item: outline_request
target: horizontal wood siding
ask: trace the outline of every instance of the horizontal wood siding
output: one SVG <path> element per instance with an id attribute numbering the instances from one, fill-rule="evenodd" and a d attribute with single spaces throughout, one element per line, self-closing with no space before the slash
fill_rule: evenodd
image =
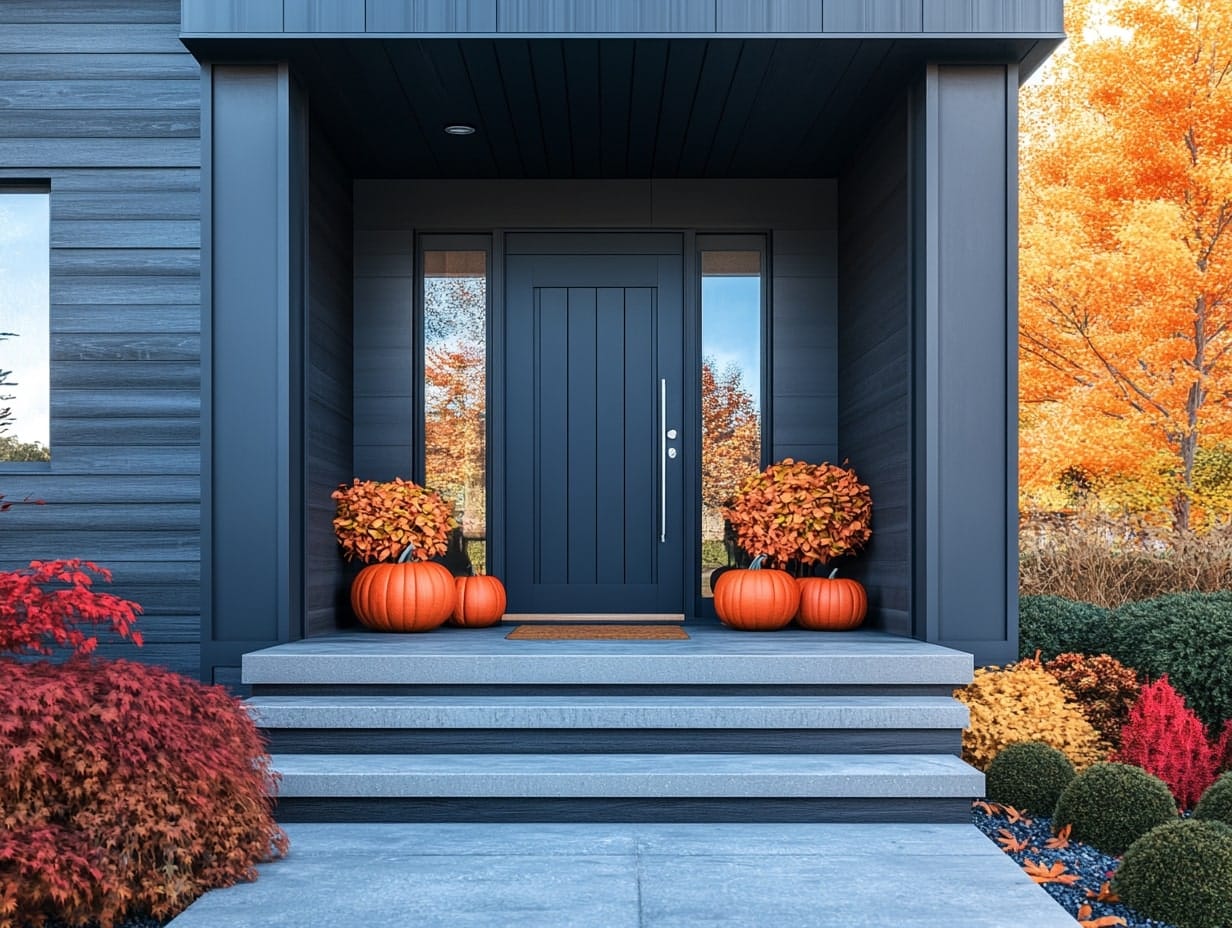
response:
<path id="1" fill-rule="evenodd" d="M 905 100 L 888 112 L 858 152 L 839 181 L 839 402 L 838 440 L 841 458 L 848 459 L 871 491 L 874 504 L 873 535 L 869 545 L 847 570 L 868 586 L 872 625 L 899 634 L 911 635 L 910 596 L 911 547 L 909 509 L 911 482 L 909 392 L 910 309 L 907 110 Z"/>
<path id="2" fill-rule="evenodd" d="M 110 568 L 116 578 L 108 590 L 143 604 L 144 650 L 105 639 L 101 652 L 160 664 L 197 676 L 200 627 L 200 67 L 179 43 L 179 3 L 171 0 L 7 0 L 0 4 L 0 177 L 45 180 L 51 187 L 51 465 L 37 468 L 0 464 L 0 491 L 10 498 L 41 497 L 47 505 L 15 508 L 0 517 L 0 568 L 13 568 L 36 558 L 86 557 Z"/>
<path id="3" fill-rule="evenodd" d="M 307 494 L 307 610 L 304 633 L 309 636 L 335 629 L 338 603 L 346 596 L 350 574 L 344 567 L 332 528 L 334 505 L 329 495 L 339 483 L 349 483 L 353 473 L 352 354 L 353 228 L 351 183 L 329 140 L 315 127 L 310 134 L 308 218 L 308 298 L 307 447 L 308 451 Z"/>

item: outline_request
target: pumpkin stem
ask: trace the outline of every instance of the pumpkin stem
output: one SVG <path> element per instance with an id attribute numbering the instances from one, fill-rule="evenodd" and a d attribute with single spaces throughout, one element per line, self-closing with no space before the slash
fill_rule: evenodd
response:
<path id="1" fill-rule="evenodd" d="M 411 559 L 413 555 L 413 546 L 408 544 L 399 556 L 396 563 L 405 563 Z"/>
<path id="2" fill-rule="evenodd" d="M 828 579 L 832 580 L 835 579 L 838 573 L 838 568 L 836 567 L 829 573 Z"/>
<path id="3" fill-rule="evenodd" d="M 766 555 L 757 555 L 751 562 L 748 569 L 751 570 L 760 570 L 765 559 Z"/>

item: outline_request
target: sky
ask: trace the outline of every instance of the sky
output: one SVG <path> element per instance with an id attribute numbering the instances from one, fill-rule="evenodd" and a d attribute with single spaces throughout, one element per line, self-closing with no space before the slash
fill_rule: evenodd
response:
<path id="1" fill-rule="evenodd" d="M 15 419 L 6 432 L 25 442 L 36 441 L 49 446 L 49 242 L 49 196 L 44 193 L 0 193 L 0 332 L 17 333 L 0 344 L 0 369 L 13 371 L 7 380 L 15 386 L 0 387 L 0 394 L 11 395 L 15 398 L 0 404 L 12 408 Z"/>
<path id="2" fill-rule="evenodd" d="M 761 315 L 761 281 L 759 277 L 703 276 L 702 281 L 702 354 L 714 358 L 717 374 L 733 362 L 744 372 L 744 384 L 756 403 L 760 404 Z"/>

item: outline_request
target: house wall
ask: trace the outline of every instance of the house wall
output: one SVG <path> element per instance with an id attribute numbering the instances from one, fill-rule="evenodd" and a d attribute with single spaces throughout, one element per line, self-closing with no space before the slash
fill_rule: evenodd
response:
<path id="1" fill-rule="evenodd" d="M 834 181 L 646 181 L 587 182 L 499 181 L 460 182 L 364 181 L 356 182 L 355 379 L 355 473 L 380 480 L 408 473 L 417 445 L 413 361 L 414 234 L 418 230 L 437 232 L 513 228 L 692 228 L 701 231 L 767 231 L 771 232 L 772 394 L 772 458 L 833 459 L 837 453 L 836 206 Z"/>
<path id="2" fill-rule="evenodd" d="M 911 545 L 910 502 L 911 489 L 910 333 L 911 316 L 908 177 L 909 159 L 906 97 L 885 114 L 855 154 L 839 180 L 839 383 L 838 432 L 840 457 L 849 461 L 870 488 L 874 503 L 873 536 L 865 550 L 843 569 L 866 584 L 870 603 L 869 624 L 898 634 L 913 634 L 910 606 Z"/>
<path id="3" fill-rule="evenodd" d="M 353 242 L 352 195 L 350 179 L 331 142 L 314 122 L 310 129 L 308 195 L 307 452 L 306 508 L 307 606 L 304 633 L 310 635 L 332 630 L 351 575 L 340 560 L 332 525 L 334 505 L 328 494 L 341 483 L 349 483 L 353 474 L 352 447 L 354 423 L 352 412 L 353 367 L 352 310 Z"/>
<path id="4" fill-rule="evenodd" d="M 51 464 L 47 465 L 0 464 L 0 491 L 10 499 L 43 498 L 46 506 L 18 506 L 0 516 L 0 569 L 22 566 L 33 559 L 80 558 L 96 561 L 115 572 L 110 591 L 143 604 L 144 649 L 104 640 L 101 653 L 142 659 L 196 675 L 200 632 L 200 106 L 200 67 L 179 41 L 179 4 L 173 0 L 86 3 L 74 0 L 6 0 L 0 4 L 0 179 L 51 182 Z"/>

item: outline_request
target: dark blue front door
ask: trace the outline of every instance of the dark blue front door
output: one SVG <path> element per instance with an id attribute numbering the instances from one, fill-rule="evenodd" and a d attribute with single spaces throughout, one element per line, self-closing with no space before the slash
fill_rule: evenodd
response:
<path id="1" fill-rule="evenodd" d="M 510 613 L 610 614 L 683 613 L 684 461 L 682 240 L 678 234 L 509 235 L 507 240 L 504 357 L 505 385 L 505 569 Z"/>

